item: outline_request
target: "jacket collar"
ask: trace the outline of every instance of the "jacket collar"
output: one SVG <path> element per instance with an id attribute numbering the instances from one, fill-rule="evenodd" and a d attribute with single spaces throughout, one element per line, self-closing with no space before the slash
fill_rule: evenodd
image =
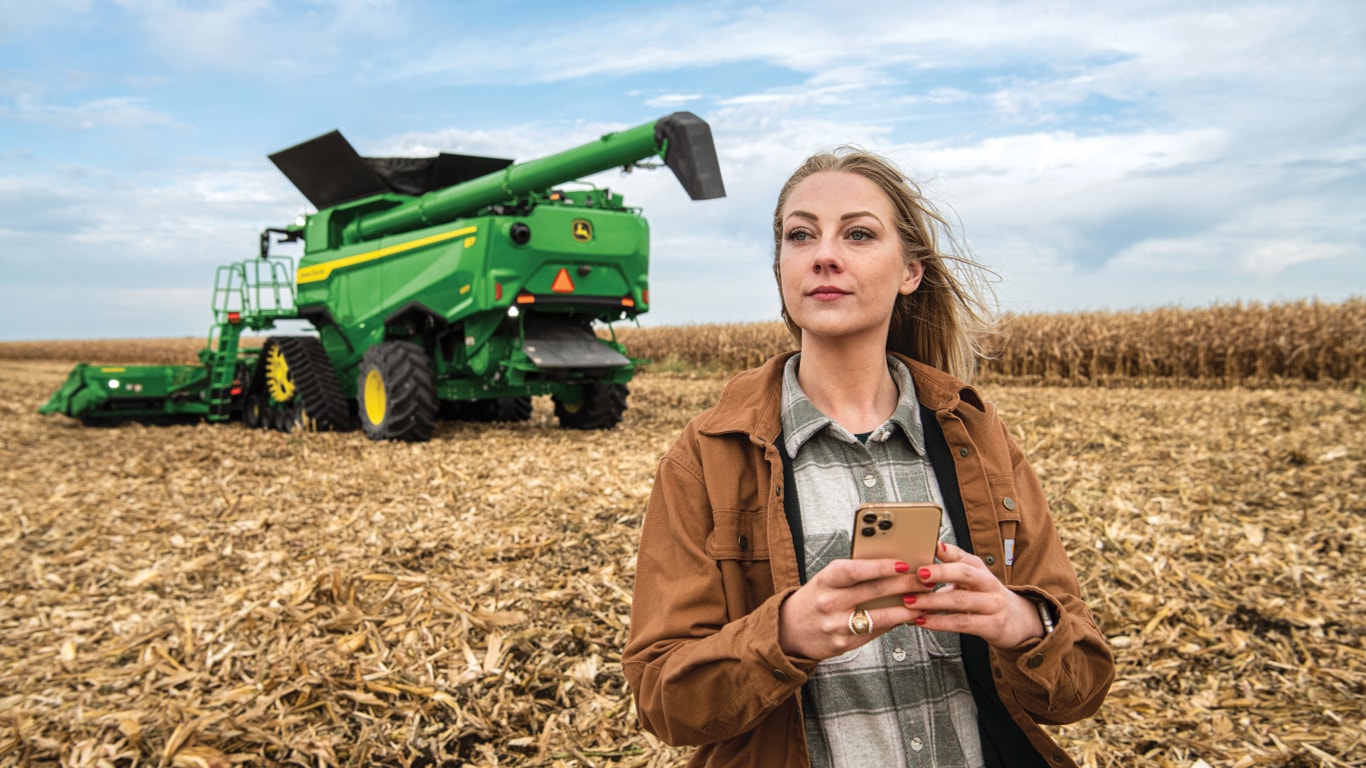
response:
<path id="1" fill-rule="evenodd" d="M 697 427 L 703 435 L 718 435 L 737 432 L 749 435 L 752 441 L 763 444 L 774 441 L 781 431 L 781 388 L 784 366 L 796 352 L 785 352 L 771 358 L 760 367 L 737 374 L 726 385 L 717 404 L 698 417 Z M 910 370 L 920 404 L 934 411 L 948 411 L 964 406 L 979 411 L 985 411 L 984 401 L 973 387 L 946 373 L 901 355 L 897 354 Z"/>

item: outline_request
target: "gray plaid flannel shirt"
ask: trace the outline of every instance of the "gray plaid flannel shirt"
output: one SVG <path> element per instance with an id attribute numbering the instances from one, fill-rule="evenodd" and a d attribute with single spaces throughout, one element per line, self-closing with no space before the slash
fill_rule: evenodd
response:
<path id="1" fill-rule="evenodd" d="M 967 683 L 958 636 L 903 624 L 857 650 L 820 662 L 806 685 L 805 729 L 813 768 L 923 766 L 970 767 L 983 766 L 975 704 Z M 901 394 L 894 414 L 862 441 L 818 410 L 804 394 L 797 381 L 800 354 L 786 363 L 781 415 L 786 451 L 792 459 L 803 528 L 807 581 L 832 560 L 849 557 L 854 511 L 860 503 L 875 501 L 934 501 L 943 506 L 943 499 L 927 456 L 914 386 L 907 366 L 889 356 L 888 365 Z M 941 540 L 957 543 L 947 514 L 941 521 Z"/>

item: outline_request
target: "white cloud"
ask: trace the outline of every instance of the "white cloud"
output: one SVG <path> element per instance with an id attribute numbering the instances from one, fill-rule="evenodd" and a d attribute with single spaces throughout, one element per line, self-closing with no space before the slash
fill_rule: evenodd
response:
<path id="1" fill-rule="evenodd" d="M 21 121 L 48 124 L 67 129 L 88 131 L 108 128 L 135 129 L 154 127 L 174 127 L 179 123 L 170 112 L 147 108 L 147 99 L 139 97 L 105 97 L 86 101 L 70 107 L 43 102 L 35 93 L 25 91 L 16 96 L 12 107 L 0 104 L 0 118 L 6 117 Z"/>
<path id="2" fill-rule="evenodd" d="M 1288 270 L 1311 262 L 1360 257 L 1364 249 L 1338 243 L 1319 243 L 1290 240 L 1256 243 L 1239 258 L 1240 267 L 1260 280 L 1270 282 Z"/>
<path id="3" fill-rule="evenodd" d="M 94 0 L 47 0 L 38 4 L 27 0 L 0 0 L 0 37 L 9 37 L 64 23 L 74 14 L 88 13 Z"/>
<path id="4" fill-rule="evenodd" d="M 263 60 L 279 60 L 280 52 L 271 52 L 268 39 L 274 37 L 274 31 L 264 18 L 269 5 L 266 0 L 237 0 L 190 7 L 175 0 L 119 0 L 122 9 L 138 18 L 161 54 L 175 60 L 230 69 L 239 69 L 254 66 Z"/>
<path id="5" fill-rule="evenodd" d="M 695 93 L 684 93 L 680 94 L 664 94 L 647 99 L 644 103 L 652 108 L 671 109 L 676 109 L 693 102 L 695 102 L 703 98 L 701 94 Z"/>
<path id="6" fill-rule="evenodd" d="M 481 129 L 469 130 L 453 128 L 430 132 L 408 132 L 379 139 L 373 147 L 356 146 L 357 151 L 364 156 L 428 156 L 443 152 L 501 157 L 523 162 L 556 153 L 589 143 L 608 133 L 619 132 L 636 126 L 587 120 L 553 122 L 545 121 L 529 121 L 496 129 Z"/>
<path id="7" fill-rule="evenodd" d="M 1040 180 L 1065 176 L 1081 179 L 1081 183 L 1165 171 L 1196 163 L 1216 162 L 1226 149 L 1229 140 L 1220 130 L 1206 129 L 1171 133 L 1152 132 L 1081 136 L 1068 132 L 1018 134 L 989 138 L 973 144 L 949 146 L 939 142 L 908 147 L 906 151 L 916 154 L 917 161 L 937 174 L 953 177 L 993 176 L 1008 175 Z"/>
<path id="8" fill-rule="evenodd" d="M 254 72 L 278 79 L 325 71 L 337 66 L 339 58 L 362 64 L 389 50 L 408 50 L 395 42 L 407 32 L 407 21 L 401 7 L 392 0 L 347 0 L 340 2 L 310 4 L 301 14 L 270 0 L 214 0 L 193 4 L 182 0 L 118 0 L 120 7 L 135 18 L 148 36 L 151 49 L 178 65 L 212 70 Z"/>

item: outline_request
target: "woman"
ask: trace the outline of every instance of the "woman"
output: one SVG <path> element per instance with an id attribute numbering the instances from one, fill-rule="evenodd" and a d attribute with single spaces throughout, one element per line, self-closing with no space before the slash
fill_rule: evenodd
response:
<path id="1" fill-rule="evenodd" d="M 693 765 L 954 766 L 1076 765 L 1038 725 L 1072 722 L 1096 712 L 1113 678 L 1113 657 L 1080 594 L 1077 579 L 1057 536 L 1039 482 L 992 408 L 968 384 L 989 326 L 979 287 L 955 277 L 935 240 L 941 220 L 902 174 L 878 156 L 846 149 L 812 156 L 787 180 L 774 215 L 775 267 L 786 321 L 801 347 L 731 379 L 717 405 L 695 418 L 660 463 L 642 528 L 631 630 L 622 661 L 644 726 L 670 744 L 698 744 Z M 848 559 L 854 508 L 865 501 L 936 501 L 944 510 L 938 556 L 933 564 Z M 860 611 L 857 605 L 888 594 L 901 596 L 901 605 Z"/>

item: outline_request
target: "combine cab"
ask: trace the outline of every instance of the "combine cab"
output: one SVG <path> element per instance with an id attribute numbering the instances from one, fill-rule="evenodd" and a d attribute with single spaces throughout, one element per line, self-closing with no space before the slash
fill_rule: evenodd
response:
<path id="1" fill-rule="evenodd" d="M 270 156 L 318 211 L 291 226 L 263 231 L 259 259 L 219 268 L 214 297 L 215 326 L 198 366 L 79 366 L 41 411 L 63 413 L 89 422 L 241 419 L 250 428 L 344 430 L 359 426 L 372 439 L 426 441 L 439 417 L 512 421 L 529 418 L 532 396 L 550 395 L 563 428 L 608 429 L 620 422 L 635 364 L 615 338 L 601 339 L 594 325 L 633 319 L 649 309 L 647 220 L 607 189 L 561 185 L 613 167 L 633 168 L 660 157 L 694 200 L 723 197 L 724 189 L 708 124 L 689 113 L 677 113 L 541 160 L 518 164 L 502 159 L 445 154 L 430 158 L 368 158 L 359 156 L 339 132 L 330 133 Z M 270 331 L 281 319 L 306 319 L 317 335 L 268 337 L 260 348 L 238 348 L 242 330 Z M 297 271 L 290 259 L 269 253 L 271 240 L 304 244 Z"/>

